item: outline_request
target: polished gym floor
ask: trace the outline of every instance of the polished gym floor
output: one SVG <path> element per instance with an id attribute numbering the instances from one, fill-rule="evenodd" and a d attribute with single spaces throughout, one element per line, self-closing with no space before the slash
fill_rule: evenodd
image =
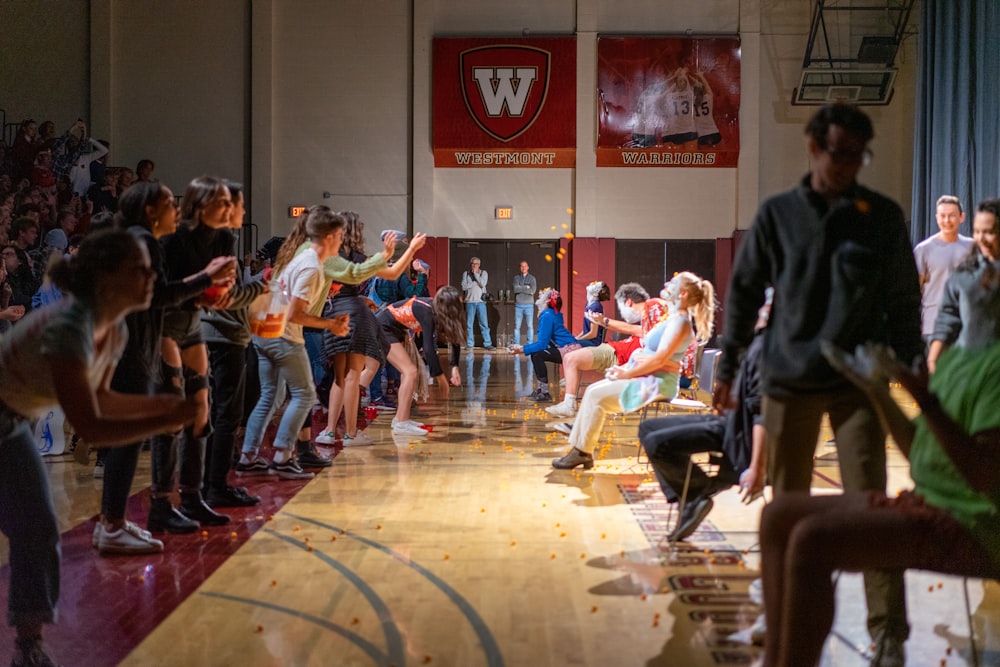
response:
<path id="1" fill-rule="evenodd" d="M 636 449 L 638 416 L 617 417 L 606 425 L 597 463 L 591 471 L 556 471 L 549 463 L 565 449 L 566 438 L 551 431 L 544 411 L 526 398 L 534 387 L 529 363 L 521 357 L 479 350 L 462 356 L 463 386 L 419 405 L 414 416 L 434 428 L 426 439 L 392 437 L 386 412 L 368 428 L 377 445 L 335 451 L 334 465 L 306 483 L 264 479 L 247 485 L 264 500 L 257 508 L 231 511 L 232 525 L 185 536 L 167 536 L 163 555 L 101 558 L 89 545 L 102 489 L 92 470 L 67 455 L 48 459 L 53 494 L 64 531 L 60 620 L 46 634 L 62 665 L 190 665 L 529 666 L 668 666 L 750 665 L 760 652 L 743 641 L 761 609 L 749 592 L 760 566 L 755 533 L 762 503 L 740 505 L 735 489 L 720 494 L 708 519 L 688 541 L 672 549 L 663 536 L 674 517 Z M 911 626 L 907 666 L 972 665 L 964 581 L 931 573 L 909 572 L 906 579 Z M 859 576 L 844 574 L 838 582 L 838 617 L 822 658 L 825 666 L 862 667 L 871 657 Z M 970 581 L 966 590 L 981 665 L 1000 665 L 1000 591 L 994 582 Z M 825 432 L 817 445 L 814 492 L 839 492 L 836 450 Z M 130 517 L 143 524 L 148 506 L 148 458 L 145 454 L 130 507 Z M 890 492 L 909 486 L 906 462 L 890 444 Z M 0 663 L 12 653 L 13 631 L 0 633 Z M 7 594 L 7 571 L 0 587 Z"/>

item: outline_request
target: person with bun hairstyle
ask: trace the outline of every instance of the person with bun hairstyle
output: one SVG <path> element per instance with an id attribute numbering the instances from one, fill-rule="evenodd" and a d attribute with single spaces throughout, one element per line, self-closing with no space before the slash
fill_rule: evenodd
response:
<path id="1" fill-rule="evenodd" d="M 145 247 L 126 231 L 108 231 L 85 238 L 75 258 L 57 259 L 49 269 L 50 278 L 66 297 L 32 312 L 0 342 L 0 528 L 10 543 L 9 622 L 18 630 L 13 665 L 55 665 L 42 642 L 42 627 L 55 621 L 59 594 L 60 532 L 49 489 L 48 474 L 34 443 L 30 420 L 43 417 L 53 408 L 60 405 L 78 434 L 93 446 L 125 445 L 156 433 L 177 431 L 194 420 L 198 406 L 175 396 L 140 396 L 120 394 L 111 388 L 111 379 L 128 337 L 125 316 L 150 307 L 156 275 Z"/>

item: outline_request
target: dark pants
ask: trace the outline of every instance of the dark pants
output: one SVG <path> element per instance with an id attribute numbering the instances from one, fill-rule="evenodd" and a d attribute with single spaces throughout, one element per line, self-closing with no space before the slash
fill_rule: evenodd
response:
<path id="1" fill-rule="evenodd" d="M 246 376 L 246 347 L 229 343 L 209 342 L 207 346 L 209 355 L 212 403 L 211 408 L 211 420 L 213 432 L 208 439 L 205 456 L 205 488 L 225 489 L 228 484 L 228 475 L 236 449 L 236 430 L 241 425 L 243 417 Z"/>
<path id="2" fill-rule="evenodd" d="M 538 381 L 539 385 L 548 385 L 548 380 L 546 362 L 562 364 L 562 357 L 558 348 L 551 346 L 544 350 L 530 354 L 535 375 Z"/>
<path id="3" fill-rule="evenodd" d="M 697 414 L 667 416 L 644 420 L 639 426 L 639 439 L 648 456 L 663 491 L 668 498 L 680 496 L 683 491 L 689 460 L 692 454 L 721 450 L 725 432 L 726 419 L 718 415 Z M 707 497 L 738 482 L 738 475 L 727 458 L 723 458 L 717 476 L 709 477 L 698 465 L 692 466 L 687 498 L 688 503 L 700 497 Z"/>
<path id="4" fill-rule="evenodd" d="M 178 435 L 158 435 L 153 438 L 151 450 L 151 491 L 155 494 L 166 494 L 174 491 L 174 476 L 179 464 L 179 488 L 182 493 L 200 493 L 204 474 L 204 466 L 206 439 L 206 434 L 195 435 L 193 426 L 188 425 Z M 168 382 L 164 388 L 174 390 L 183 395 L 184 389 L 174 387 Z M 194 373 L 185 367 L 185 374 L 188 380 Z"/>
<path id="5" fill-rule="evenodd" d="M 98 458 L 104 462 L 105 469 L 102 487 L 101 514 L 111 522 L 125 519 L 127 503 L 130 493 L 143 443 L 141 441 L 129 445 L 98 449 Z M 145 365 L 126 354 L 119 363 L 112 381 L 112 389 L 118 392 L 129 394 L 147 395 L 151 393 L 152 383 Z"/>
<path id="6" fill-rule="evenodd" d="M 787 492 L 810 492 L 814 455 L 823 415 L 828 414 L 837 444 L 839 465 L 845 493 L 873 490 L 885 493 L 887 480 L 886 469 L 885 435 L 872 404 L 859 389 L 846 388 L 829 393 L 780 396 L 764 394 L 762 412 L 767 435 L 768 457 L 768 476 L 773 486 L 776 498 Z M 903 640 L 909 636 L 909 627 L 906 620 L 904 580 L 902 570 L 869 570 L 864 573 L 866 596 L 868 607 L 868 631 L 875 640 L 882 634 Z"/>

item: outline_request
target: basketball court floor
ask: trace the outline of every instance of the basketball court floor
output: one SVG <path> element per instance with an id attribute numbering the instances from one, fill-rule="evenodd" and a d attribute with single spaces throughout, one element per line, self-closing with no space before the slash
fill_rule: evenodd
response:
<path id="1" fill-rule="evenodd" d="M 463 387 L 452 389 L 447 399 L 421 404 L 414 416 L 434 428 L 426 439 L 393 438 L 385 412 L 369 428 L 378 445 L 335 451 L 334 465 L 306 483 L 257 478 L 247 486 L 264 499 L 255 509 L 231 510 L 232 525 L 186 536 L 167 536 L 163 555 L 102 558 L 89 546 L 102 483 L 70 456 L 53 457 L 48 464 L 57 510 L 64 525 L 60 623 L 48 629 L 47 640 L 63 665 L 237 665 L 249 667 L 282 665 L 514 667 L 750 665 L 760 652 L 743 641 L 761 609 L 750 592 L 759 570 L 756 530 L 762 503 L 742 506 L 734 489 L 720 494 L 708 519 L 689 540 L 672 550 L 665 540 L 670 510 L 644 462 L 637 459 L 637 416 L 616 417 L 605 429 L 597 463 L 591 471 L 556 471 L 549 463 L 565 449 L 566 438 L 549 430 L 545 412 L 526 398 L 533 388 L 529 362 L 519 356 L 479 351 L 462 356 Z M 912 635 L 906 646 L 909 666 L 954 666 L 972 664 L 964 581 L 958 578 L 911 571 L 906 578 Z M 867 666 L 870 654 L 860 576 L 845 574 L 839 578 L 837 618 L 821 664 L 832 667 Z M 981 665 L 1000 665 L 1000 591 L 994 582 L 968 581 L 968 599 Z M 839 492 L 836 450 L 825 432 L 817 446 L 814 492 Z M 148 505 L 148 453 L 131 500 L 130 515 L 143 523 Z M 906 463 L 890 444 L 890 492 L 910 486 Z M 13 632 L 9 627 L 0 633 L 0 661 L 12 654 Z M 6 600 L 8 571 L 0 574 Z"/>

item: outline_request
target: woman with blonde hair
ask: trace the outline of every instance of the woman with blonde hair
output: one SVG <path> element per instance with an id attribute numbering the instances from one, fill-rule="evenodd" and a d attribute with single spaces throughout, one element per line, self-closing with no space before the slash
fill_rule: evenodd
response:
<path id="1" fill-rule="evenodd" d="M 711 283 L 690 272 L 676 274 L 665 286 L 659 295 L 668 303 L 668 315 L 644 337 L 641 348 L 635 351 L 627 364 L 608 369 L 606 379 L 588 386 L 569 437 L 572 447 L 564 456 L 554 459 L 552 465 L 559 469 L 571 469 L 582 464 L 587 469 L 593 467 L 593 455 L 608 412 L 633 412 L 652 402 L 671 398 L 676 394 L 679 378 L 679 365 L 693 337 L 705 343 L 711 337 L 716 309 L 715 289 Z"/>

